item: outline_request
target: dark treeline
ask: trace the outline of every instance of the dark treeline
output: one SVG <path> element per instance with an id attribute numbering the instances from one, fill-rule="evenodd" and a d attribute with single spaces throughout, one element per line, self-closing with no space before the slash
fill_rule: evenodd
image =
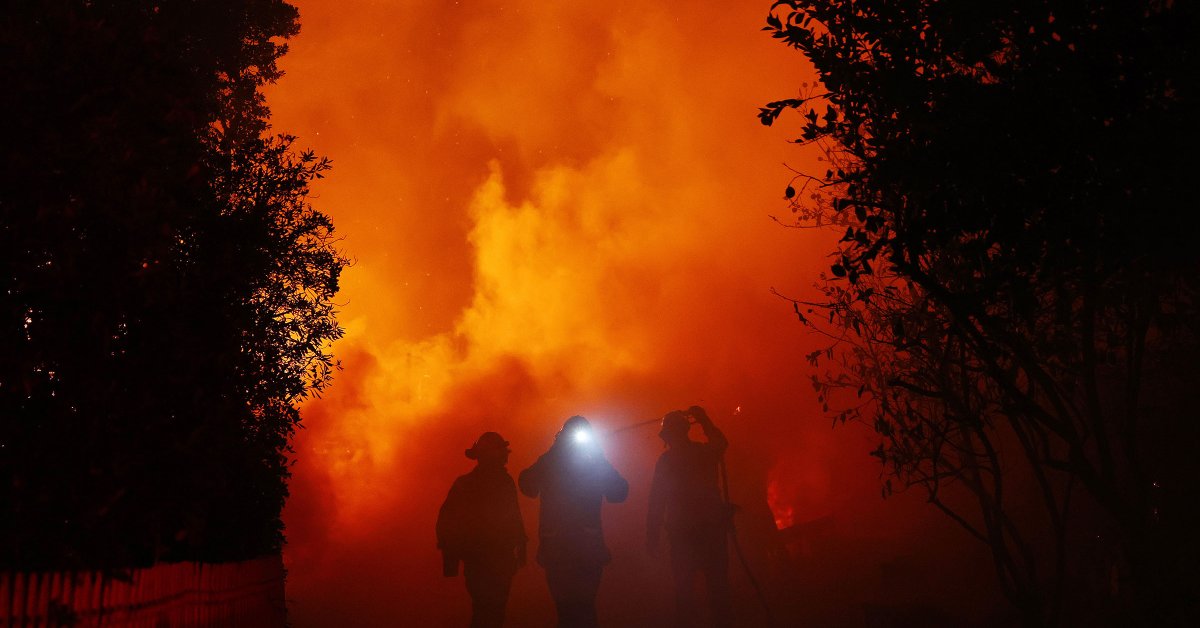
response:
<path id="1" fill-rule="evenodd" d="M 794 302 L 800 320 L 832 336 L 830 348 L 807 357 L 819 370 L 812 383 L 837 420 L 867 422 L 881 438 L 874 455 L 885 465 L 884 493 L 914 487 L 991 549 L 998 583 L 1026 625 L 1195 625 L 1200 617 L 1200 548 L 1194 483 L 1200 468 L 1198 301 L 1200 254 L 1194 229 L 1197 118 L 1197 9 L 1195 3 L 1152 0 L 1134 2 L 865 0 L 785 1 L 775 3 L 765 30 L 807 55 L 823 81 L 799 97 L 768 104 L 759 115 L 766 125 L 790 108 L 804 116 L 799 144 L 816 145 L 829 164 L 827 172 L 799 173 L 786 191 L 801 226 L 833 226 L 841 235 L 824 288 L 827 302 Z"/>
<path id="2" fill-rule="evenodd" d="M 5 128 L 0 154 L 0 568 L 29 569 L 144 565 L 157 560 L 232 560 L 279 550 L 282 540 L 281 508 L 286 494 L 288 440 L 299 420 L 294 403 L 327 381 L 334 366 L 326 345 L 341 334 L 330 303 L 345 261 L 333 246 L 331 221 L 306 203 L 308 184 L 329 166 L 326 160 L 291 150 L 292 137 L 267 135 L 269 114 L 259 88 L 280 76 L 276 63 L 285 39 L 298 31 L 298 12 L 281 0 L 49 1 L 12 4 L 0 14 L 0 71 L 6 92 L 0 103 Z"/>

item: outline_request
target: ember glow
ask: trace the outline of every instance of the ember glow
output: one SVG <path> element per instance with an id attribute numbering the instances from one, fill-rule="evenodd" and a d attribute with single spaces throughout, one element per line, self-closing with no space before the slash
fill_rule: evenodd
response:
<path id="1" fill-rule="evenodd" d="M 770 295 L 771 286 L 802 297 L 826 262 L 827 235 L 781 228 L 768 215 L 788 212 L 781 197 L 791 167 L 822 168 L 786 141 L 788 129 L 760 126 L 756 108 L 812 79 L 802 57 L 759 32 L 770 3 L 470 3 L 435 1 L 383 3 L 300 0 L 302 31 L 280 64 L 288 74 L 268 95 L 276 125 L 334 161 L 334 171 L 316 187 L 316 204 L 333 217 L 355 264 L 344 276 L 341 315 L 347 334 L 335 349 L 345 367 L 326 396 L 305 405 L 287 511 L 289 598 L 293 625 L 393 625 L 400 613 L 414 625 L 465 623 L 468 605 L 460 581 L 442 579 L 432 533 L 436 510 L 453 478 L 471 468 L 462 451 L 484 430 L 496 430 L 511 442 L 513 475 L 544 451 L 567 416 L 583 414 L 600 434 L 694 404 L 703 404 L 731 438 L 730 481 L 747 517 L 770 523 L 766 483 L 770 473 L 775 520 L 828 514 L 850 499 L 881 507 L 865 429 L 831 430 L 812 398 L 802 355 L 822 342 L 802 332 L 788 303 Z M 644 586 L 643 572 L 666 578 L 665 567 L 640 555 L 649 472 L 661 447 L 654 426 L 604 438 L 607 454 L 632 483 L 630 503 L 606 507 L 606 530 L 616 557 L 600 596 L 661 606 L 664 591 Z M 553 613 L 539 569 L 532 564 L 517 575 L 510 605 L 514 625 L 546 624 Z M 527 532 L 536 536 L 536 505 L 523 498 Z"/>

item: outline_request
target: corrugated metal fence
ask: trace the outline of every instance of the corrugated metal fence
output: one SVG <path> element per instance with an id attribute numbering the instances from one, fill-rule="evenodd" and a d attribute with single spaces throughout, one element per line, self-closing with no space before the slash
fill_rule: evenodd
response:
<path id="1" fill-rule="evenodd" d="M 20 628 L 94 627 L 173 628 L 219 626 L 223 627 L 282 628 L 285 624 L 284 571 L 281 557 L 273 556 L 243 562 L 219 564 L 187 563 L 164 564 L 105 575 L 95 572 L 0 573 L 0 627 Z"/>

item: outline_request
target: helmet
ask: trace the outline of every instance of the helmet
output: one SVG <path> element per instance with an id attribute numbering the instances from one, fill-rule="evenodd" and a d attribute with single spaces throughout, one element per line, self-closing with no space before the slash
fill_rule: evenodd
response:
<path id="1" fill-rule="evenodd" d="M 564 432 L 570 432 L 579 429 L 590 429 L 590 424 L 584 416 L 576 415 L 569 418 L 564 424 L 562 430 Z"/>
<path id="2" fill-rule="evenodd" d="M 667 413 L 663 418 L 660 431 L 659 436 L 665 440 L 671 438 L 686 437 L 690 429 L 690 425 L 686 413 L 677 410 Z"/>
<path id="3" fill-rule="evenodd" d="M 556 436 L 556 441 L 570 436 L 569 442 L 579 444 L 590 442 L 591 438 L 591 429 L 590 424 L 585 417 L 577 415 L 568 418 L 559 433 Z"/>
<path id="4" fill-rule="evenodd" d="M 509 441 L 504 440 L 500 433 L 488 431 L 482 434 L 475 442 L 471 448 L 465 450 L 466 457 L 473 460 L 478 459 L 481 453 L 486 450 L 502 450 L 508 454 Z"/>

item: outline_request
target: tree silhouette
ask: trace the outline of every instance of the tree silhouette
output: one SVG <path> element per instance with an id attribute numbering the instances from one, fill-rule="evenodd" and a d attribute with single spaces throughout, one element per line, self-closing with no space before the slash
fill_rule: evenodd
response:
<path id="1" fill-rule="evenodd" d="M 1195 137 L 1196 7 L 1183 3 L 1153 1 L 1100 4 L 1034 0 L 1002 3 L 855 0 L 775 3 L 765 29 L 812 60 L 826 91 L 770 103 L 759 114 L 768 126 L 785 110 L 798 109 L 805 118 L 800 144 L 816 145 L 830 164 L 828 173 L 800 173 L 786 191 L 801 226 L 832 225 L 843 231 L 821 303 L 794 302 L 801 319 L 836 338 L 829 350 L 808 357 L 842 364 L 812 382 L 837 420 L 865 420 L 882 436 L 877 455 L 891 480 L 925 489 L 931 501 L 992 548 L 1001 586 L 1030 626 L 1082 621 L 1160 624 L 1194 621 L 1198 553 L 1189 484 L 1197 469 L 1194 379 L 1197 375 L 1197 252 L 1184 208 L 1196 159 L 1189 137 Z"/>
<path id="2" fill-rule="evenodd" d="M 174 559 L 228 560 L 277 551 L 283 539 L 279 515 L 286 492 L 288 441 L 298 421 L 297 401 L 326 384 L 334 365 L 327 344 L 341 335 L 331 303 L 345 259 L 335 248 L 332 223 L 307 203 L 308 184 L 329 167 L 325 159 L 292 150 L 293 138 L 267 136 L 269 112 L 259 88 L 281 76 L 274 61 L 287 49 L 277 42 L 298 32 L 297 11 L 281 0 L 165 2 L 44 2 L 9 8 L 0 19 L 0 62 L 8 89 L 0 113 L 9 124 L 0 158 L 0 380 L 0 568 L 127 566 Z"/>

